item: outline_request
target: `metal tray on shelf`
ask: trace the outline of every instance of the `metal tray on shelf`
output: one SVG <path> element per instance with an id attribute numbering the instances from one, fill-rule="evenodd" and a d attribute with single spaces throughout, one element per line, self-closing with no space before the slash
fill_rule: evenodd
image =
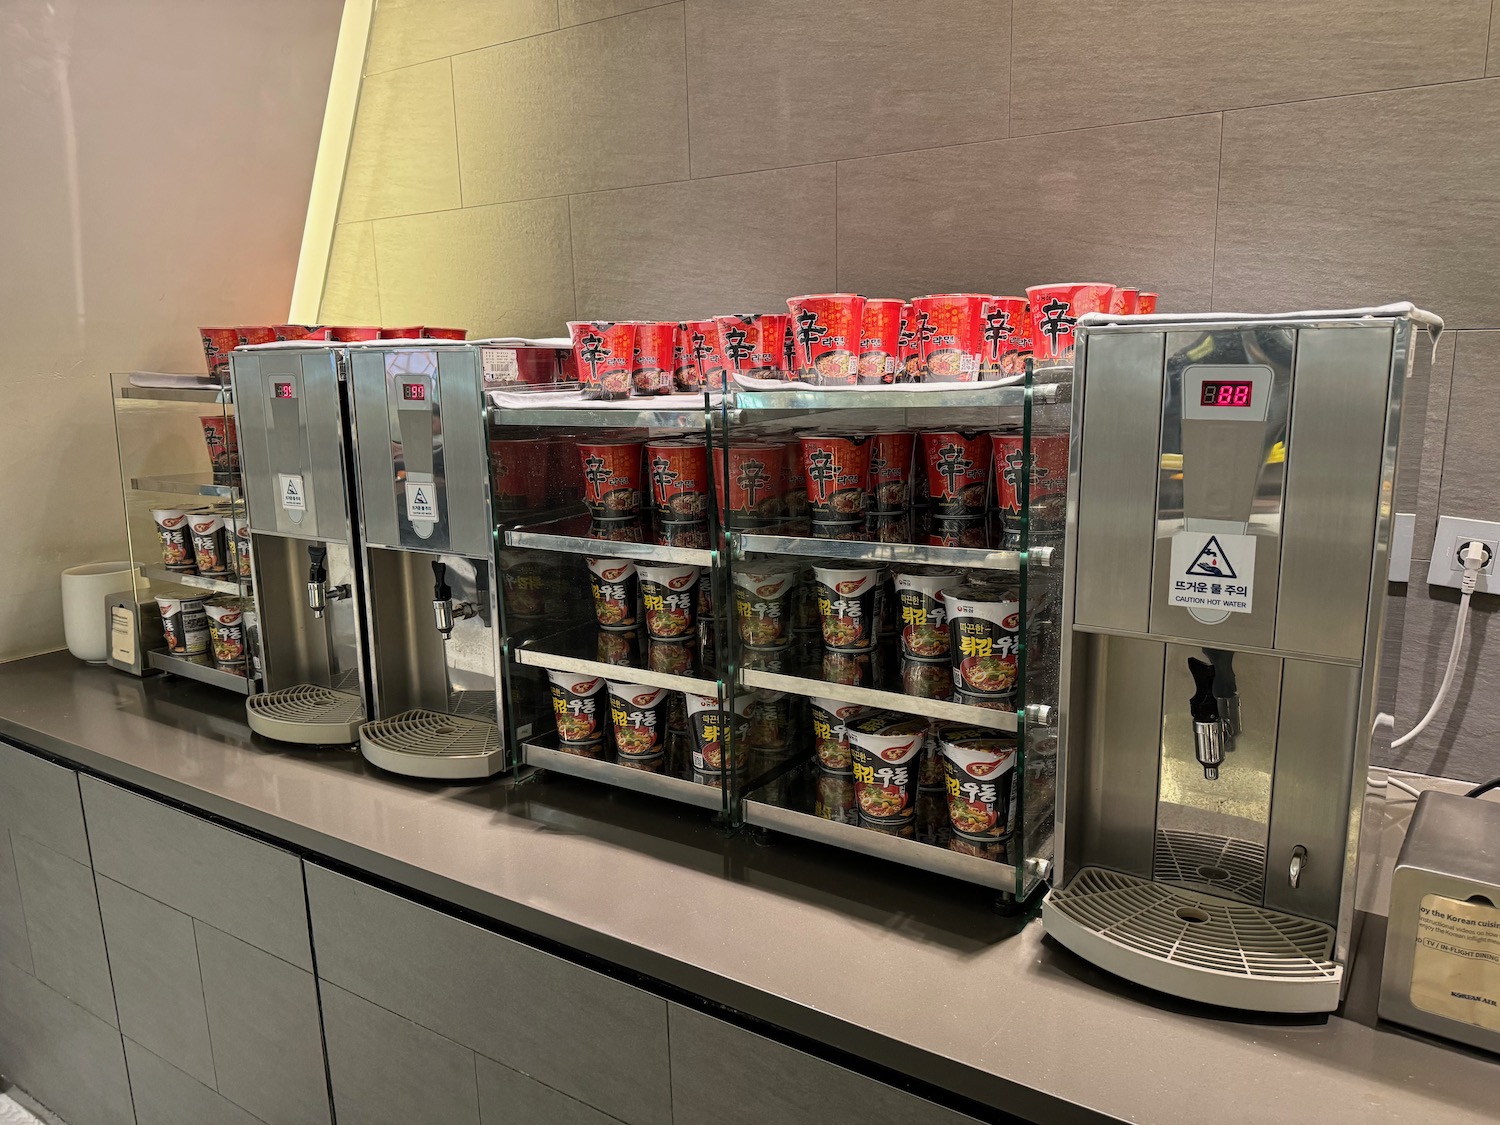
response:
<path id="1" fill-rule="evenodd" d="M 886 386 L 831 388 L 788 384 L 784 389 L 734 389 L 726 405 L 732 417 L 735 412 L 792 411 L 835 411 L 881 409 L 914 409 L 972 407 L 1023 407 L 1026 400 L 1026 388 L 1023 384 L 955 384 L 931 390 L 919 390 L 898 385 Z M 1047 383 L 1033 387 L 1033 401 L 1045 403 L 1070 401 L 1071 383 Z"/>
<path id="2" fill-rule="evenodd" d="M 243 591 L 241 584 L 233 579 L 221 579 L 169 570 L 165 567 L 142 564 L 138 569 L 143 576 L 155 582 L 185 586 L 230 595 L 240 595 Z M 248 579 L 244 584 L 248 588 Z"/>
<path id="3" fill-rule="evenodd" d="M 597 626 L 591 622 L 583 622 L 554 634 L 532 638 L 510 646 L 510 655 L 518 664 L 552 670 L 572 672 L 628 683 L 650 685 L 707 696 L 719 693 L 716 679 L 656 672 L 649 669 L 607 663 L 581 655 L 597 636 Z"/>
<path id="4" fill-rule="evenodd" d="M 824 697 L 865 706 L 962 722 L 997 730 L 1013 732 L 1018 730 L 1017 713 L 912 696 L 900 692 L 841 684 L 806 677 L 748 669 L 741 669 L 741 680 L 744 686 L 785 692 L 806 697 Z"/>
<path id="5" fill-rule="evenodd" d="M 570 775 L 603 782 L 617 787 L 653 795 L 715 811 L 721 811 L 725 802 L 722 789 L 665 774 L 655 774 L 603 760 L 584 758 L 547 746 L 542 741 L 528 740 L 522 743 L 522 760 L 528 765 Z"/>
<path id="6" fill-rule="evenodd" d="M 596 557 L 623 558 L 653 562 L 712 567 L 715 553 L 708 549 L 671 547 L 650 543 L 634 543 L 594 538 L 586 533 L 591 521 L 587 515 L 571 515 L 564 518 L 518 526 L 505 531 L 504 540 L 507 546 L 525 548 Z"/>
<path id="7" fill-rule="evenodd" d="M 234 484 L 215 483 L 204 474 L 180 474 L 130 478 L 129 486 L 132 490 L 183 495 L 235 499 L 240 499 L 240 487 Z"/>
<path id="8" fill-rule="evenodd" d="M 149 667 L 243 694 L 248 696 L 254 687 L 253 682 L 245 676 L 221 670 L 213 666 L 210 657 L 177 655 L 161 650 L 151 650 L 146 653 L 146 662 Z"/>
<path id="9" fill-rule="evenodd" d="M 232 392 L 228 386 L 181 387 L 146 387 L 127 385 L 117 387 L 115 393 L 119 399 L 198 403 L 216 405 L 232 403 Z"/>
<path id="10" fill-rule="evenodd" d="M 742 559 L 751 554 L 793 555 L 810 557 L 905 564 L 927 564 L 1018 573 L 1021 565 L 1020 551 L 931 546 L 927 545 L 837 540 L 732 531 L 730 538 L 734 558 Z M 1052 565 L 1053 548 L 1042 547 L 1032 550 L 1030 557 L 1041 566 Z"/>
<path id="11" fill-rule="evenodd" d="M 645 406 L 612 408 L 600 406 L 593 408 L 581 402 L 577 407 L 554 406 L 516 407 L 491 406 L 489 410 L 490 420 L 494 425 L 512 425 L 534 427 L 630 428 L 688 429 L 701 430 L 704 425 L 705 411 L 703 407 L 689 408 L 651 409 Z"/>

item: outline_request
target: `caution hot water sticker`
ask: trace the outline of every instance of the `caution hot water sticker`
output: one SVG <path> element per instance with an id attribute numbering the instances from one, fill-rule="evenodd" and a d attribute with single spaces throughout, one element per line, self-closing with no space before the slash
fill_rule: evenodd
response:
<path id="1" fill-rule="evenodd" d="M 1183 531 L 1175 534 L 1172 539 L 1169 601 L 1172 605 L 1209 612 L 1250 613 L 1253 605 L 1256 539 L 1250 535 Z"/>

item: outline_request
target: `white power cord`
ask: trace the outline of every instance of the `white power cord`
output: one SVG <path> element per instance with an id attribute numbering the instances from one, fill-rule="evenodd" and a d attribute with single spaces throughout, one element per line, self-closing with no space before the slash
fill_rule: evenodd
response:
<path id="1" fill-rule="evenodd" d="M 1460 553 L 1464 568 L 1461 584 L 1461 598 L 1452 646 L 1443 678 L 1429 710 L 1411 730 L 1393 741 L 1391 745 L 1393 749 L 1403 746 L 1419 735 L 1433 720 L 1443 705 L 1453 682 L 1466 632 L 1472 594 L 1476 588 L 1479 572 L 1484 564 L 1484 544 L 1476 540 L 1466 544 Z M 1398 784 L 1399 788 L 1410 790 L 1407 786 Z M 1389 779 L 1391 784 L 1397 784 L 1394 779 Z"/>

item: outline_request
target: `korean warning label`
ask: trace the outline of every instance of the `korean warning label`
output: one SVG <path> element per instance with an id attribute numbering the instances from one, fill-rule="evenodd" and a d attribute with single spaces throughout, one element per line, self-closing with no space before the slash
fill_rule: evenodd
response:
<path id="1" fill-rule="evenodd" d="M 1183 531 L 1175 534 L 1172 540 L 1168 603 L 1190 609 L 1236 613 L 1250 613 L 1253 605 L 1256 539 L 1252 535 Z"/>

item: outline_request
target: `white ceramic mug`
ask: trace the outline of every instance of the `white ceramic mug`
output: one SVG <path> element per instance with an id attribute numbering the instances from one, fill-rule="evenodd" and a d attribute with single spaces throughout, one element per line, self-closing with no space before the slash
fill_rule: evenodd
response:
<path id="1" fill-rule="evenodd" d="M 131 588 L 131 565 L 127 560 L 83 565 L 63 570 L 61 584 L 65 638 L 68 651 L 77 658 L 90 663 L 102 663 L 108 655 L 108 633 L 104 599 L 110 594 Z"/>

